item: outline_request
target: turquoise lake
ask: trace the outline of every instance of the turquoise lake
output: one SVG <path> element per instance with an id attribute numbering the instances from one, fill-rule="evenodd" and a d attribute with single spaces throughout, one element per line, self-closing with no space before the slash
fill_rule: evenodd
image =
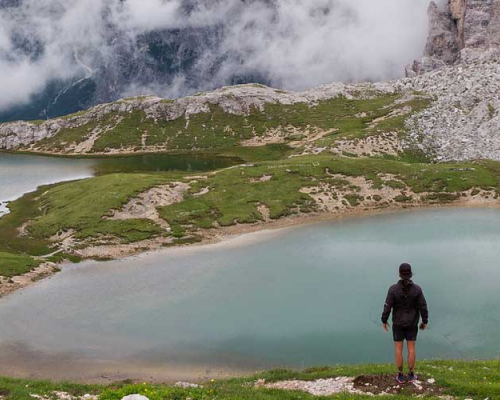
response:
<path id="1" fill-rule="evenodd" d="M 86 377 L 197 377 L 280 366 L 297 367 L 342 363 L 391 362 L 393 357 L 392 337 L 381 329 L 380 316 L 388 287 L 397 280 L 397 267 L 402 262 L 412 262 L 415 273 L 414 281 L 423 287 L 430 309 L 430 330 L 420 333 L 417 347 L 420 358 L 494 359 L 500 357 L 500 211 L 492 209 L 432 209 L 355 218 L 247 235 L 216 245 L 166 250 L 124 260 L 103 263 L 89 262 L 64 267 L 62 273 L 0 300 L 0 374 L 31 375 L 43 372 L 44 376 L 61 378 Z"/>

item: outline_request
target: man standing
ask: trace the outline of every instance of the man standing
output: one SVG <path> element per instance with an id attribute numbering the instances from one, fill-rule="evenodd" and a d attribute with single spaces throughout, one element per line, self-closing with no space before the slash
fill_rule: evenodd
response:
<path id="1" fill-rule="evenodd" d="M 423 294 L 421 287 L 413 283 L 412 279 L 412 269 L 409 264 L 405 263 L 399 267 L 399 273 L 400 279 L 398 283 L 390 287 L 387 295 L 382 316 L 383 329 L 388 333 L 389 329 L 388 319 L 392 310 L 393 333 L 395 348 L 395 360 L 398 371 L 396 379 L 399 383 L 412 382 L 416 380 L 414 369 L 416 357 L 415 347 L 419 326 L 419 320 L 421 315 L 422 321 L 420 325 L 420 330 L 425 330 L 428 323 L 428 312 L 426 300 Z M 409 373 L 407 377 L 403 374 L 403 348 L 404 340 L 407 340 Z"/>

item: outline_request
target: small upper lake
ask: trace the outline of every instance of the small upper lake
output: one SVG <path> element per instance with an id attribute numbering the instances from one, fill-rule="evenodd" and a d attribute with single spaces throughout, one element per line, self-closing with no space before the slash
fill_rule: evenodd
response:
<path id="1" fill-rule="evenodd" d="M 177 155 L 159 154 L 128 156 L 93 158 L 69 158 L 0 153 L 0 215 L 6 211 L 5 202 L 13 200 L 28 192 L 35 190 L 40 185 L 85 178 L 98 174 L 119 173 L 173 171 L 207 171 L 231 166 L 242 161 L 232 158 L 196 155 Z"/>
<path id="2" fill-rule="evenodd" d="M 242 371 L 282 365 L 299 367 L 340 363 L 392 362 L 393 346 L 391 336 L 381 330 L 380 315 L 388 287 L 397 280 L 397 266 L 405 260 L 414 265 L 415 281 L 423 287 L 431 310 L 429 330 L 419 335 L 418 354 L 420 358 L 496 358 L 500 356 L 500 211 L 491 209 L 434 209 L 356 218 L 299 227 L 289 230 L 251 234 L 217 245 L 167 250 L 124 260 L 104 263 L 89 262 L 65 267 L 61 273 L 0 301 L 0 373 L 38 374 L 59 378 L 105 376 L 118 377 L 155 377 L 162 379 L 184 374 L 193 378 L 230 370 Z"/>

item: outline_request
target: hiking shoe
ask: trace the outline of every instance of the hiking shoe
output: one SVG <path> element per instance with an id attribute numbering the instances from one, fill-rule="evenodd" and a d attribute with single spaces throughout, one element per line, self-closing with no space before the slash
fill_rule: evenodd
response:
<path id="1" fill-rule="evenodd" d="M 416 375 L 412 372 L 410 372 L 407 377 L 407 381 L 411 383 L 417 381 L 417 375 Z"/>
<path id="2" fill-rule="evenodd" d="M 396 381 L 401 384 L 402 384 L 406 383 L 406 379 L 404 374 L 402 373 L 398 373 L 398 375 L 396 377 Z"/>

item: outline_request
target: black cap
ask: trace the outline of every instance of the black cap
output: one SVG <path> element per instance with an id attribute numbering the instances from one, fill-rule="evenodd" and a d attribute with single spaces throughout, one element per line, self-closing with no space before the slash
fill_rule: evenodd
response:
<path id="1" fill-rule="evenodd" d="M 400 265 L 399 270 L 400 277 L 411 278 L 412 274 L 412 270 L 411 265 L 407 263 L 404 263 Z"/>

